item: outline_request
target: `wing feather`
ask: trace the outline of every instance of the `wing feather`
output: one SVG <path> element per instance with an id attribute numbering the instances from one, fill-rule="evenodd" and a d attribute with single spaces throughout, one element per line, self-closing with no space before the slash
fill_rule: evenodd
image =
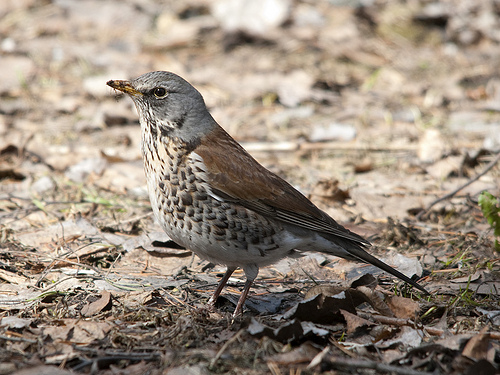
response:
<path id="1" fill-rule="evenodd" d="M 337 239 L 338 243 L 350 254 L 344 258 L 370 263 L 403 280 L 427 294 L 426 290 L 416 282 L 365 251 L 364 246 L 371 244 L 360 236 L 344 228 L 328 215 L 317 207 L 298 191 L 281 178 L 264 168 L 219 126 L 218 130 L 205 137 L 195 151 L 202 158 L 208 183 L 216 197 L 239 204 L 264 216 L 269 217 L 306 229 L 314 230 Z"/>
<path id="2" fill-rule="evenodd" d="M 367 240 L 343 227 L 313 204 L 310 200 L 281 178 L 263 167 L 220 127 L 215 131 L 204 137 L 195 151 L 202 159 L 206 169 L 207 181 L 211 187 L 214 194 L 226 200 L 239 204 L 264 216 L 271 217 L 286 223 L 300 227 L 347 239 L 362 244 L 370 244 Z"/>

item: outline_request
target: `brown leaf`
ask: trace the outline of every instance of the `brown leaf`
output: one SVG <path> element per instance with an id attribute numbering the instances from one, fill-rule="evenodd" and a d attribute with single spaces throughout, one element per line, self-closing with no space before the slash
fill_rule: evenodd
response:
<path id="1" fill-rule="evenodd" d="M 476 272 L 472 275 L 470 275 L 457 278 L 450 280 L 451 283 L 465 283 L 474 282 L 480 279 L 482 275 L 482 272 Z"/>
<path id="2" fill-rule="evenodd" d="M 308 321 L 300 321 L 296 319 L 291 320 L 284 323 L 277 328 L 273 329 L 263 324 L 252 318 L 250 324 L 247 329 L 248 333 L 253 336 L 258 338 L 266 336 L 276 341 L 289 344 L 293 342 L 302 342 L 307 339 L 318 340 L 324 340 L 331 335 L 330 331 L 315 324 Z"/>
<path id="3" fill-rule="evenodd" d="M 496 367 L 490 362 L 484 359 L 482 359 L 469 366 L 464 374 L 465 375 L 493 375 L 497 374 L 498 375 L 498 371 Z"/>
<path id="4" fill-rule="evenodd" d="M 414 319 L 419 311 L 419 306 L 418 302 L 414 301 L 411 299 L 398 296 L 388 296 L 385 301 L 388 306 L 394 314 L 395 317 L 405 319 Z"/>
<path id="5" fill-rule="evenodd" d="M 83 307 L 81 311 L 81 314 L 88 317 L 94 315 L 104 310 L 104 309 L 108 309 L 110 308 L 112 303 L 111 300 L 111 295 L 108 291 L 104 290 L 101 293 L 101 297 L 97 300 Z"/>
<path id="6" fill-rule="evenodd" d="M 317 197 L 322 200 L 327 201 L 343 202 L 350 197 L 348 190 L 343 190 L 339 188 L 339 180 L 322 180 L 317 183 L 312 192 L 310 196 L 314 197 L 314 200 L 317 200 Z"/>
<path id="7" fill-rule="evenodd" d="M 389 317 L 395 316 L 391 310 L 384 301 L 380 293 L 368 287 L 364 286 L 359 286 L 356 290 L 364 296 L 366 302 L 367 302 L 376 310 L 381 314 L 385 316 L 391 316 Z"/>
<path id="8" fill-rule="evenodd" d="M 374 166 L 372 160 L 368 159 L 366 159 L 354 164 L 354 172 L 357 173 L 365 173 L 370 171 L 373 170 Z"/>
<path id="9" fill-rule="evenodd" d="M 330 285 L 316 285 L 308 290 L 305 295 L 304 298 L 306 300 L 310 298 L 322 294 L 320 295 L 329 296 L 334 296 L 340 293 L 345 290 L 345 287 L 336 286 Z"/>
<path id="10" fill-rule="evenodd" d="M 29 284 L 29 279 L 22 275 L 19 275 L 13 272 L 8 272 L 10 271 L 0 269 L 0 279 L 4 280 L 9 283 L 13 284 L 24 285 Z"/>
<path id="11" fill-rule="evenodd" d="M 372 326 L 375 324 L 374 323 L 360 317 L 347 311 L 341 309 L 340 311 L 346 321 L 347 325 L 347 333 L 351 334 L 355 332 L 358 328 L 363 327 Z"/>
<path id="12" fill-rule="evenodd" d="M 445 179 L 454 174 L 458 174 L 463 163 L 464 158 L 461 154 L 457 156 L 449 156 L 445 158 L 435 162 L 431 166 L 426 167 L 426 171 L 428 174 L 436 179 Z"/>
<path id="13" fill-rule="evenodd" d="M 283 365 L 291 365 L 301 363 L 310 362 L 320 351 L 310 343 L 306 342 L 300 346 L 286 353 L 280 353 L 268 358 L 267 360 L 273 362 Z"/>
<path id="14" fill-rule="evenodd" d="M 294 307 L 284 314 L 285 319 L 296 318 L 305 321 L 320 323 L 330 324 L 334 321 L 338 321 L 340 317 L 339 310 L 342 309 L 354 313 L 357 306 L 365 302 L 369 303 L 382 314 L 392 316 L 392 312 L 387 307 L 380 297 L 367 287 L 362 286 L 355 289 L 349 288 L 343 290 L 332 287 L 328 288 L 315 288 L 315 291 L 321 293 L 316 296 L 305 300 Z M 327 292 L 334 293 L 330 297 Z"/>
<path id="15" fill-rule="evenodd" d="M 42 334 L 50 336 L 52 340 L 56 341 L 67 342 L 82 344 L 88 344 L 95 340 L 103 339 L 112 327 L 111 324 L 104 322 L 96 322 L 73 319 L 65 319 L 58 321 L 59 325 L 45 326 L 41 327 Z"/>
<path id="16" fill-rule="evenodd" d="M 467 357 L 476 360 L 485 359 L 491 362 L 495 361 L 494 360 L 495 354 L 495 350 L 492 346 L 490 342 L 490 336 L 487 332 L 490 327 L 486 326 L 478 334 L 474 336 L 468 341 L 463 350 L 462 354 Z"/>
<path id="17" fill-rule="evenodd" d="M 351 288 L 356 288 L 362 286 L 368 287 L 369 289 L 374 290 L 378 284 L 377 280 L 373 275 L 368 273 L 363 275 L 351 283 Z"/>
<path id="18" fill-rule="evenodd" d="M 394 315 L 390 308 L 384 301 L 380 293 L 372 289 L 373 285 L 369 276 L 360 281 L 361 285 L 365 281 L 371 286 L 360 285 L 356 288 L 343 288 L 332 286 L 319 285 L 312 288 L 306 294 L 306 299 L 284 315 L 287 317 L 293 316 L 302 320 L 308 320 L 316 322 L 324 321 L 322 319 L 331 319 L 338 313 L 340 309 L 345 309 L 354 313 L 357 306 L 364 302 L 368 303 L 381 314 L 385 316 L 393 317 Z"/>
<path id="19" fill-rule="evenodd" d="M 340 308 L 355 312 L 355 306 L 350 299 L 345 297 L 345 293 L 342 293 L 338 298 L 325 296 L 321 294 L 301 302 L 288 311 L 284 315 L 284 319 L 298 319 L 302 321 L 309 321 L 317 323 L 330 324 L 335 321 L 339 321 L 338 313 Z"/>

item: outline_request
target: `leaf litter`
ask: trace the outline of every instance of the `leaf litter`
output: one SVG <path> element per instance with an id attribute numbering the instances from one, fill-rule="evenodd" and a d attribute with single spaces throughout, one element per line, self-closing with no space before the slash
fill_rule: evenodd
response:
<path id="1" fill-rule="evenodd" d="M 494 248 L 496 236 L 477 204 L 482 190 L 499 197 L 498 139 L 498 73 L 492 61 L 499 58 L 498 15 L 491 0 L 473 7 L 465 0 L 452 7 L 445 1 L 408 3 L 397 0 L 358 6 L 272 0 L 279 5 L 281 22 L 262 24 L 266 31 L 255 31 L 246 23 L 229 27 L 230 1 L 217 1 L 217 15 L 205 1 L 175 2 L 40 2 L 28 1 L 0 4 L 1 61 L 0 84 L 0 372 L 22 374 L 91 373 L 116 374 L 301 373 L 492 374 L 499 371 L 499 257 Z M 202 261 L 167 238 L 152 218 L 140 159 L 138 119 L 130 102 L 105 89 L 107 79 L 130 78 L 155 68 L 175 71 L 198 86 L 215 118 L 265 166 L 283 176 L 342 224 L 370 239 L 373 253 L 404 272 L 419 279 L 433 295 L 426 297 L 371 267 L 317 254 L 282 261 L 261 271 L 241 319 L 230 318 L 243 284 L 243 274 L 235 271 L 213 311 L 205 305 L 225 269 Z M 248 15 L 258 19 L 261 8 Z"/>

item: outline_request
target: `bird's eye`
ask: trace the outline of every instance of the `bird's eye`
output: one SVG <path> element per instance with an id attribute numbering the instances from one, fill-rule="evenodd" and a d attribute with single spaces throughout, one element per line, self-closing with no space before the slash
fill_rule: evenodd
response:
<path id="1" fill-rule="evenodd" d="M 154 88 L 153 91 L 154 96 L 158 98 L 164 98 L 167 94 L 167 92 L 165 88 L 161 87 L 156 87 L 158 88 Z"/>

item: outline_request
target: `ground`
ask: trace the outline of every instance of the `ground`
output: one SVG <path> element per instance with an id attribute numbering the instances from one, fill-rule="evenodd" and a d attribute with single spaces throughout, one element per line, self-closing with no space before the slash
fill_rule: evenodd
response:
<path id="1" fill-rule="evenodd" d="M 82 373 L 127 374 L 291 373 L 495 374 L 500 366 L 500 268 L 494 228 L 479 206 L 480 192 L 487 191 L 495 198 L 500 196 L 500 9 L 497 1 L 298 1 L 287 0 L 225 1 L 81 0 L 77 1 L 21 0 L 0 3 L 0 374 L 37 374 Z M 201 91 L 214 118 L 262 164 L 288 181 L 339 222 L 372 241 L 371 252 L 419 281 L 432 294 L 428 296 L 375 269 L 315 253 L 300 259 L 285 260 L 261 270 L 242 317 L 231 317 L 245 277 L 237 271 L 212 310 L 205 306 L 225 268 L 205 262 L 168 240 L 152 217 L 142 169 L 139 121 L 131 100 L 105 86 L 108 80 L 133 78 L 152 70 L 170 70 L 185 78 Z"/>

